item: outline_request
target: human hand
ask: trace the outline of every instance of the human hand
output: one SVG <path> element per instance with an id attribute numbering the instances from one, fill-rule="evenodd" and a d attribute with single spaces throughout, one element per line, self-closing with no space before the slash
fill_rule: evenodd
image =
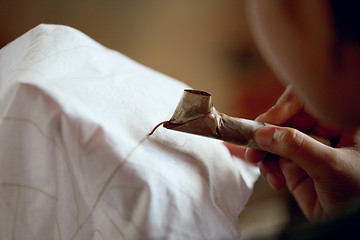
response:
<path id="1" fill-rule="evenodd" d="M 245 159 L 250 162 L 258 163 L 262 174 L 273 189 L 281 189 L 286 185 L 307 218 L 313 220 L 331 216 L 342 211 L 357 199 L 360 192 L 360 129 L 343 129 L 329 126 L 317 120 L 307 113 L 306 109 L 293 92 L 289 86 L 274 106 L 255 120 L 283 126 L 279 127 L 269 126 L 260 128 L 255 131 L 254 140 L 263 151 L 251 149 L 246 150 Z"/>

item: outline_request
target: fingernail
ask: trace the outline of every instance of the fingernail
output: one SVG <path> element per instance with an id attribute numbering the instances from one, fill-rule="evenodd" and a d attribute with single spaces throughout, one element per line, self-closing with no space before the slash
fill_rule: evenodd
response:
<path id="1" fill-rule="evenodd" d="M 250 151 L 248 147 L 245 152 L 244 157 L 246 161 L 252 161 L 252 158 L 250 156 Z"/>
<path id="2" fill-rule="evenodd" d="M 276 186 L 277 180 L 275 176 L 273 174 L 267 173 L 265 177 L 266 177 L 266 179 L 270 186 L 274 189 L 276 189 Z"/>
<path id="3" fill-rule="evenodd" d="M 262 146 L 266 147 L 270 146 L 272 142 L 274 137 L 275 129 L 271 127 L 262 127 L 258 129 L 257 129 L 254 134 L 254 139 L 256 143 L 260 146 Z"/>

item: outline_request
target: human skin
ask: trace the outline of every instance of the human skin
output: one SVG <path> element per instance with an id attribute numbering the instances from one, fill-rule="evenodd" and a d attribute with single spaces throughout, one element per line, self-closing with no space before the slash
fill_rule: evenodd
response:
<path id="1" fill-rule="evenodd" d="M 360 184 L 360 136 L 358 127 L 360 123 L 360 81 L 360 53 L 358 45 L 348 42 L 338 42 L 334 31 L 329 1 L 321 0 L 317 1 L 249 0 L 247 3 L 249 20 L 253 30 L 255 39 L 261 51 L 271 68 L 285 84 L 290 84 L 278 103 L 256 119 L 283 127 L 265 127 L 257 129 L 253 138 L 264 151 L 248 149 L 245 155 L 247 161 L 258 164 L 262 174 L 273 188 L 280 189 L 286 184 L 307 218 L 313 220 L 335 216 L 359 200 Z M 233 153 L 235 147 L 230 147 Z"/>
<path id="2" fill-rule="evenodd" d="M 327 0 L 305 1 L 266 0 L 247 1 L 247 11 L 256 42 L 266 60 L 281 81 L 292 84 L 294 90 L 305 103 L 314 116 L 320 119 L 338 124 L 356 126 L 360 125 L 360 111 L 349 111 L 350 106 L 354 109 L 360 109 L 360 83 L 359 79 L 360 73 L 360 47 L 350 42 L 341 42 L 337 41 L 333 27 L 333 23 L 331 9 Z"/>
<path id="3" fill-rule="evenodd" d="M 332 126 L 317 119 L 308 114 L 306 107 L 293 92 L 290 85 L 276 104 L 255 120 L 287 127 L 266 127 L 258 129 L 254 135 L 255 142 L 265 151 L 248 149 L 245 155 L 247 161 L 258 164 L 261 172 L 271 187 L 278 190 L 283 188 L 285 184 L 296 200 L 306 217 L 311 221 L 336 216 L 358 202 L 360 190 L 360 130 L 355 128 L 344 128 Z"/>

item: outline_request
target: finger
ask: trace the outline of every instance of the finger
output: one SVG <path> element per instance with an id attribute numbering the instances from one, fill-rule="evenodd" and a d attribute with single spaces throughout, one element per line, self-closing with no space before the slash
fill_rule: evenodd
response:
<path id="1" fill-rule="evenodd" d="M 331 141 L 328 139 L 326 139 L 316 135 L 310 135 L 312 134 L 308 135 L 310 137 L 327 146 L 331 146 Z"/>
<path id="2" fill-rule="evenodd" d="M 282 189 L 285 185 L 285 178 L 279 166 L 279 162 L 278 161 L 279 157 L 272 154 L 269 154 L 264 161 L 260 161 L 258 165 L 262 174 L 265 178 L 268 183 L 273 189 L 278 190 Z"/>
<path id="3" fill-rule="evenodd" d="M 256 163 L 263 161 L 268 153 L 264 151 L 248 148 L 245 153 L 245 158 L 247 162 Z"/>
<path id="4" fill-rule="evenodd" d="M 231 144 L 224 142 L 223 143 L 228 149 L 231 155 L 232 155 L 251 164 L 255 165 L 255 162 L 251 161 L 248 161 L 245 156 L 245 151 L 246 153 L 247 149 L 248 148 L 240 146 Z"/>
<path id="5" fill-rule="evenodd" d="M 311 131 L 311 134 L 322 137 L 322 138 L 329 139 L 331 143 L 331 146 L 337 146 L 337 145 L 339 142 L 340 136 L 342 131 L 342 127 L 333 126 L 328 124 L 321 123 L 317 123 L 313 128 Z"/>
<path id="6" fill-rule="evenodd" d="M 279 166 L 285 177 L 287 186 L 289 190 L 292 194 L 297 196 L 298 187 L 309 177 L 309 175 L 295 163 L 289 160 L 282 158 L 279 161 Z M 301 195 L 298 196 L 301 197 Z"/>
<path id="7" fill-rule="evenodd" d="M 357 146 L 357 148 L 360 148 L 360 130 L 356 129 L 344 129 L 342 132 L 337 146 L 338 148 L 343 147 L 353 146 Z"/>
<path id="8" fill-rule="evenodd" d="M 256 121 L 265 122 L 273 124 L 278 125 L 282 124 L 286 122 L 298 112 L 303 108 L 303 104 L 293 92 L 291 88 L 291 86 L 289 86 L 285 91 L 276 104 L 266 112 L 262 114 L 255 119 Z"/>
<path id="9" fill-rule="evenodd" d="M 267 127 L 262 127 L 256 130 L 254 134 L 254 139 L 258 146 L 264 150 L 280 156 L 293 161 L 305 170 L 310 176 L 320 175 L 326 172 L 334 163 L 332 160 L 337 153 L 335 149 L 325 145 L 293 128 L 279 127 L 275 127 L 265 126 Z"/>
<path id="10" fill-rule="evenodd" d="M 294 197 L 302 211 L 309 220 L 311 220 L 320 216 L 323 215 L 323 209 L 319 203 L 313 179 L 302 169 L 297 165 L 293 162 L 283 158 L 279 160 L 279 164 L 280 168 L 283 173 L 286 180 L 286 184 L 289 191 Z"/>
<path id="11" fill-rule="evenodd" d="M 311 131 L 317 123 L 317 120 L 306 112 L 304 111 L 306 110 L 302 109 L 298 112 L 292 117 L 289 120 L 285 125 L 286 126 L 298 129 L 299 131 L 307 133 Z"/>

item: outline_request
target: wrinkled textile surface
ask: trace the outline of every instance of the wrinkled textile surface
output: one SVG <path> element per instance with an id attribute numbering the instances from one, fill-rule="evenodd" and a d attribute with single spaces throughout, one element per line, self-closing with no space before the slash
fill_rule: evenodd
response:
<path id="1" fill-rule="evenodd" d="M 141 65 L 117 52 L 104 47 L 80 32 L 69 27 L 54 25 L 39 25 L 2 49 L 0 55 L 0 239 L 237 239 L 240 234 L 237 218 L 249 197 L 254 182 L 258 176 L 258 170 L 232 157 L 220 141 L 168 130 L 161 127 L 150 137 L 146 137 L 156 124 L 170 118 L 186 85 Z"/>

